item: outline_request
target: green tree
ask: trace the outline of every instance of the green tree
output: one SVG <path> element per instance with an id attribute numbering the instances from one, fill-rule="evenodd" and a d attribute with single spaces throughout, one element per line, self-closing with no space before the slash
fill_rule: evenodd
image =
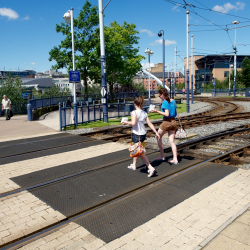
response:
<path id="1" fill-rule="evenodd" d="M 139 38 L 140 37 L 136 36 L 139 32 L 134 29 L 136 28 L 135 24 L 129 24 L 125 21 L 123 25 L 119 25 L 116 21 L 110 24 L 109 27 L 105 27 L 105 49 L 107 65 L 107 83 L 109 87 L 111 98 L 113 101 L 114 85 L 116 83 L 123 85 L 132 84 L 133 78 L 140 69 L 141 71 L 141 60 L 146 58 L 143 56 L 138 54 L 139 52 L 139 48 L 135 46 L 139 43 Z M 98 53 L 101 50 L 97 49 Z"/>
<path id="2" fill-rule="evenodd" d="M 75 60 L 75 70 L 80 71 L 81 77 L 84 81 L 85 92 L 88 96 L 87 80 L 96 77 L 96 71 L 93 71 L 92 68 L 95 70 L 97 68 L 95 66 L 99 64 L 99 59 L 96 58 L 94 51 L 96 46 L 98 42 L 96 35 L 93 35 L 95 30 L 99 24 L 99 18 L 97 10 L 98 10 L 97 6 L 92 6 L 90 2 L 87 0 L 86 1 L 78 17 L 74 19 L 74 38 Z M 56 32 L 60 32 L 64 35 L 66 35 L 66 37 L 59 46 L 53 48 L 49 53 L 49 61 L 55 60 L 57 62 L 53 67 L 53 69 L 67 68 L 69 70 L 73 70 L 72 57 L 72 44 L 71 25 L 67 23 L 61 23 L 60 25 L 56 25 Z"/>
<path id="3" fill-rule="evenodd" d="M 21 78 L 8 76 L 4 81 L 3 78 L 0 82 L 0 96 L 6 95 L 11 101 L 13 103 L 20 103 L 24 102 L 25 99 L 22 96 L 22 92 L 26 90 L 22 87 L 22 83 Z"/>
<path id="4" fill-rule="evenodd" d="M 46 88 L 42 94 L 42 91 L 40 90 L 36 90 L 35 87 L 32 91 L 32 95 L 36 98 L 46 98 L 50 96 L 55 96 L 53 97 L 60 96 L 67 96 L 71 95 L 71 93 L 70 89 L 65 87 L 65 88 L 62 89 L 58 86 L 54 85 L 50 88 Z"/>
<path id="5" fill-rule="evenodd" d="M 242 62 L 242 67 L 241 65 L 242 70 L 239 72 L 240 76 L 240 80 L 241 84 L 245 87 L 250 87 L 250 59 L 247 57 L 245 57 Z"/>

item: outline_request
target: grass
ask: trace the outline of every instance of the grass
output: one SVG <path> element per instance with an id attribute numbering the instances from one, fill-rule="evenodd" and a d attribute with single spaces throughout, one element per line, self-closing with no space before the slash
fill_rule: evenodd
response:
<path id="1" fill-rule="evenodd" d="M 114 126 L 121 125 L 121 117 L 117 118 L 112 118 L 106 123 L 102 121 L 98 121 L 86 123 L 80 124 L 76 127 L 74 125 L 68 126 L 64 129 L 63 127 L 63 130 L 71 130 L 76 129 L 87 128 L 102 127 L 116 125 Z M 150 120 L 161 119 L 162 119 L 162 115 L 161 115 L 157 113 L 149 113 L 148 116 Z M 177 107 L 178 113 L 181 113 L 186 111 L 186 104 L 184 103 L 180 104 L 177 104 Z M 128 119 L 131 120 L 131 116 L 128 116 Z"/>

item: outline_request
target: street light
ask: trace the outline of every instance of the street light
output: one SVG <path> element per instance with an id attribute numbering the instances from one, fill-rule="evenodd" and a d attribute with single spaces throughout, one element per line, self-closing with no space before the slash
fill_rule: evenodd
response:
<path id="1" fill-rule="evenodd" d="M 186 74 L 187 75 L 186 78 L 186 86 L 187 90 L 186 105 L 187 113 L 189 113 L 189 10 L 186 11 L 187 25 L 187 57 L 186 61 L 187 65 Z"/>
<path id="2" fill-rule="evenodd" d="M 72 57 L 73 67 L 73 71 L 75 71 L 75 61 L 74 44 L 74 32 L 73 15 L 73 8 L 71 8 L 71 11 L 69 10 L 65 13 L 63 17 L 67 23 L 69 23 L 71 22 L 72 46 Z M 74 119 L 74 125 L 77 126 L 78 122 L 77 110 L 76 93 L 76 85 L 74 81 L 73 83 L 73 95 L 74 99 L 73 101 Z"/>
<path id="3" fill-rule="evenodd" d="M 162 30 L 160 30 L 158 34 L 158 38 L 159 37 L 163 36 L 163 76 L 162 87 L 165 88 L 165 44 L 164 35 L 164 31 Z"/>
<path id="4" fill-rule="evenodd" d="M 151 82 L 150 75 L 150 57 L 153 53 L 153 51 L 147 48 L 145 51 L 145 54 L 149 55 L 148 56 L 149 70 L 149 94 L 148 101 L 148 105 L 150 105 L 150 86 L 151 88 L 150 80 Z"/>
<path id="5" fill-rule="evenodd" d="M 229 63 L 229 97 L 231 94 L 231 82 L 230 77 L 231 69 L 234 65 Z"/>
<path id="6" fill-rule="evenodd" d="M 234 21 L 231 23 L 235 25 L 235 42 L 233 50 L 234 48 L 234 97 L 236 97 L 236 52 L 237 54 L 236 45 L 236 25 L 240 23 L 240 21 Z"/>

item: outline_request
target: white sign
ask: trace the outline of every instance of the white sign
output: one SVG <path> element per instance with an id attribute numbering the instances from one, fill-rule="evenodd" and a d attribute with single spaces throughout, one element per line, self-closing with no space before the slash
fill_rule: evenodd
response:
<path id="1" fill-rule="evenodd" d="M 101 98 L 101 102 L 102 104 L 106 103 L 106 98 Z"/>
<path id="2" fill-rule="evenodd" d="M 101 92 L 102 97 L 104 97 L 106 95 L 106 91 L 104 87 L 102 87 Z"/>

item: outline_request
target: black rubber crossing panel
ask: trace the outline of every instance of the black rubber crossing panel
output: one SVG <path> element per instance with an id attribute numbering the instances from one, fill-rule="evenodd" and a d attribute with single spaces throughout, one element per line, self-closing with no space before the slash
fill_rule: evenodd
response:
<path id="1" fill-rule="evenodd" d="M 49 149 L 36 152 L 27 153 L 20 155 L 0 159 L 0 168 L 1 170 L 1 165 L 11 163 L 25 160 L 32 159 L 45 156 L 62 153 L 76 150 L 88 147 L 104 144 L 108 143 L 110 142 L 99 140 L 93 140 L 87 141 L 86 139 L 86 142 L 79 143 L 62 147 Z M 82 137 L 78 137 L 81 138 L 82 138 L 83 141 L 85 139 Z"/>
<path id="2" fill-rule="evenodd" d="M 69 163 L 46 169 L 34 172 L 20 176 L 12 178 L 10 179 L 17 184 L 22 187 L 28 187 L 63 177 L 69 175 L 76 173 L 80 173 L 84 171 L 102 166 L 116 162 L 122 160 L 129 158 L 127 149 L 119 151 L 112 153 L 106 154 L 93 158 L 91 158 L 80 161 Z"/>
<path id="3" fill-rule="evenodd" d="M 55 138 L 66 136 L 72 136 L 71 134 L 67 133 L 61 133 L 59 134 L 57 133 L 55 134 L 43 136 L 41 136 L 30 138 L 20 139 L 16 140 L 12 140 L 8 141 L 0 142 L 0 148 L 6 146 L 17 144 L 21 144 L 30 142 L 34 142 L 37 141 L 50 139 Z"/>
<path id="4" fill-rule="evenodd" d="M 111 204 L 88 214 L 75 222 L 87 229 L 91 233 L 102 240 L 107 243 L 128 233 L 137 227 L 143 224 L 176 205 L 199 192 L 203 189 L 216 182 L 238 169 L 220 164 L 215 164 L 211 163 L 211 164 L 190 171 L 171 179 L 165 181 L 157 185 L 153 186 L 119 201 L 111 203 Z"/>
<path id="5" fill-rule="evenodd" d="M 141 160 L 139 159 L 138 166 L 142 166 L 135 171 L 126 168 L 132 160 L 116 164 L 107 168 L 101 170 L 88 173 L 74 178 L 48 185 L 48 186 L 30 191 L 36 196 L 63 214 L 67 217 L 71 216 L 82 211 L 90 208 L 117 196 L 123 194 L 141 186 L 146 185 L 152 181 L 152 179 L 158 179 L 165 175 L 171 174 L 179 170 L 183 169 L 186 165 L 193 164 L 200 162 L 199 160 L 184 159 L 184 157 L 179 165 L 173 166 L 166 162 L 156 162 L 151 164 L 157 168 L 157 173 L 155 177 L 151 178 L 147 177 L 147 171 Z M 149 156 L 149 160 L 153 161 L 160 153 L 155 153 Z M 17 178 L 15 182 L 18 182 Z"/>
<path id="6" fill-rule="evenodd" d="M 72 136 L 65 136 L 57 138 L 52 138 L 50 139 L 31 142 L 21 144 L 17 144 L 6 146 L 0 148 L 0 157 L 5 157 L 18 154 L 25 154 L 23 153 L 39 150 L 43 150 L 48 148 L 61 146 L 73 143 L 83 142 L 85 141 L 94 140 L 94 139 L 87 137 L 71 135 Z"/>

